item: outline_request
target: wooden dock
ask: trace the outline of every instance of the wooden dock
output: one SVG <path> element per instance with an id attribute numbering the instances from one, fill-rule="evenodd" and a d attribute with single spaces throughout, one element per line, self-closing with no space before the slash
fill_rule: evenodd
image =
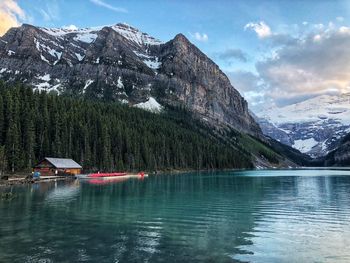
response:
<path id="1" fill-rule="evenodd" d="M 11 177 L 7 180 L 0 180 L 0 186 L 8 186 L 26 184 L 35 184 L 40 183 L 51 182 L 67 180 L 74 180 L 76 179 L 75 176 L 42 176 L 38 179 L 28 179 L 25 177 L 15 177 L 11 178 Z"/>

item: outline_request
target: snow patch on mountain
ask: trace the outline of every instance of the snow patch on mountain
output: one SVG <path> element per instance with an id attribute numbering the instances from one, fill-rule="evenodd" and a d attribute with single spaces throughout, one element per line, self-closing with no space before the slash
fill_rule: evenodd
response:
<path id="1" fill-rule="evenodd" d="M 60 93 L 59 87 L 62 85 L 60 83 L 52 86 L 53 85 L 51 85 L 47 82 L 43 82 L 41 83 L 32 85 L 36 88 L 33 89 L 36 90 L 40 92 L 50 92 L 54 91 L 58 93 L 59 95 Z"/>
<path id="2" fill-rule="evenodd" d="M 123 87 L 124 89 L 124 84 L 123 84 L 121 76 L 119 76 L 117 82 L 117 87 L 122 89 Z"/>
<path id="3" fill-rule="evenodd" d="M 87 88 L 94 82 L 92 79 L 90 79 L 86 81 L 84 86 L 83 89 L 83 93 L 85 93 Z"/>
<path id="4" fill-rule="evenodd" d="M 36 46 L 36 49 L 41 52 L 45 51 L 45 52 L 49 53 L 52 57 L 57 58 L 57 60 L 61 60 L 60 59 L 62 55 L 62 52 L 56 50 L 40 42 L 38 39 L 34 38 L 34 42 Z"/>
<path id="5" fill-rule="evenodd" d="M 135 104 L 134 106 L 141 109 L 147 110 L 152 112 L 157 113 L 161 112 L 163 108 L 153 97 L 150 97 L 146 102 Z"/>
<path id="6" fill-rule="evenodd" d="M 97 34 L 88 32 L 89 33 L 84 33 L 78 34 L 75 38 L 74 36 L 74 40 L 83 42 L 87 43 L 91 43 L 95 41 L 98 35 Z"/>
<path id="7" fill-rule="evenodd" d="M 159 60 L 159 58 L 155 56 L 149 56 L 151 55 L 141 53 L 137 51 L 134 51 L 134 52 L 149 68 L 154 69 L 159 69 L 162 64 Z"/>
<path id="8" fill-rule="evenodd" d="M 297 149 L 302 152 L 307 152 L 311 151 L 313 147 L 314 147 L 319 143 L 313 138 L 308 138 L 310 139 L 301 140 L 303 139 L 297 140 L 295 140 L 293 145 L 292 146 L 296 149 Z"/>
<path id="9" fill-rule="evenodd" d="M 84 59 L 85 55 L 82 55 L 78 53 L 75 53 L 76 56 L 79 61 L 82 61 Z"/>
<path id="10" fill-rule="evenodd" d="M 154 69 L 159 69 L 162 63 L 158 61 L 158 58 L 155 58 L 155 60 L 145 60 L 143 61 L 149 68 Z"/>
<path id="11" fill-rule="evenodd" d="M 162 42 L 152 37 L 147 34 L 142 32 L 135 28 L 127 24 L 123 23 L 120 23 L 113 26 L 111 26 L 111 28 L 129 40 L 139 45 L 158 45 L 162 44 Z"/>
<path id="12" fill-rule="evenodd" d="M 41 54 L 40 55 L 41 59 L 45 62 L 49 64 L 51 63 L 45 58 L 46 57 Z"/>
<path id="13" fill-rule="evenodd" d="M 44 82 L 39 84 L 33 85 L 36 86 L 36 90 L 43 91 L 43 90 L 47 90 L 50 86 L 51 85 L 47 82 Z"/>
<path id="14" fill-rule="evenodd" d="M 56 37 L 60 37 L 65 36 L 65 35 L 74 33 L 77 34 L 90 34 L 94 31 L 97 31 L 102 29 L 103 27 L 99 26 L 101 27 L 82 28 L 51 28 L 39 27 L 40 30 L 43 31 L 48 34 Z"/>
<path id="15" fill-rule="evenodd" d="M 50 74 L 46 74 L 41 76 L 40 75 L 35 77 L 37 78 L 37 79 L 48 82 L 49 81 L 51 80 Z"/>

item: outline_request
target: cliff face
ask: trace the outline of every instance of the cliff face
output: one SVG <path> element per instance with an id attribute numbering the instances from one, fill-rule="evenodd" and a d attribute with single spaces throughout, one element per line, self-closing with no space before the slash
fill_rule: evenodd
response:
<path id="1" fill-rule="evenodd" d="M 164 43 L 126 24 L 117 24 L 113 26 L 73 30 L 40 28 L 28 25 L 10 29 L 0 40 L 0 78 L 6 81 L 20 81 L 32 86 L 36 89 L 56 92 L 99 99 L 120 101 L 132 105 L 147 101 L 152 97 L 162 104 L 185 106 L 199 118 L 211 125 L 227 125 L 240 131 L 262 138 L 261 130 L 249 113 L 246 101 L 230 83 L 228 79 L 218 66 L 195 46 L 182 34 L 177 35 L 174 39 Z"/>
<path id="2" fill-rule="evenodd" d="M 241 131 L 248 131 L 255 135 L 259 134 L 260 129 L 249 113 L 247 103 L 237 90 L 233 88 L 225 74 L 221 71 L 217 65 L 206 56 L 195 46 L 188 41 L 185 36 L 179 34 L 171 41 L 161 46 L 160 53 L 162 60 L 162 66 L 159 72 L 165 75 L 170 79 L 168 87 L 172 93 L 176 94 L 177 100 L 183 103 L 189 108 L 207 118 L 217 121 L 219 123 L 225 123 Z"/>

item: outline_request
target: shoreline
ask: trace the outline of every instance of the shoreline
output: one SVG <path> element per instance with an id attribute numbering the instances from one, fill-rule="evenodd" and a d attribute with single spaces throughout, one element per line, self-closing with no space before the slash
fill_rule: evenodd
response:
<path id="1" fill-rule="evenodd" d="M 162 170 L 158 170 L 155 172 L 150 173 L 148 174 L 155 175 L 159 175 L 168 174 L 166 173 L 173 175 L 177 174 L 190 173 L 196 173 L 207 172 L 211 172 L 230 171 L 237 171 L 250 170 L 254 170 L 256 169 L 248 168 L 227 168 L 223 169 L 184 169 L 180 169 Z"/>
<path id="2" fill-rule="evenodd" d="M 11 186 L 26 185 L 44 183 L 59 181 L 69 181 L 78 179 L 77 176 L 43 176 L 37 180 L 31 179 L 27 179 L 20 173 L 14 175 L 10 175 L 8 180 L 0 180 L 0 188 L 5 187 Z M 248 170 L 240 168 L 233 168 L 231 169 L 202 169 L 198 170 L 194 169 L 173 169 L 159 170 L 151 172 L 144 172 L 150 175 L 159 175 L 170 174 L 174 175 L 186 173 L 205 172 L 231 171 Z M 134 174 L 131 171 L 130 174 Z"/>
<path id="3" fill-rule="evenodd" d="M 235 168 L 229 169 L 202 169 L 198 170 L 194 169 L 177 169 L 161 170 L 150 172 L 145 172 L 150 175 L 155 175 L 155 176 L 168 174 L 173 175 L 188 173 L 216 172 L 240 171 L 251 170 L 311 170 L 350 170 L 350 167 L 304 167 L 282 168 L 274 168 L 270 168 L 256 169 Z M 17 175 L 10 176 L 8 180 L 0 180 L 0 188 L 4 187 L 22 185 L 36 184 L 53 182 L 60 181 L 72 181 L 78 179 L 77 176 L 44 176 L 37 180 L 31 179 L 27 179 L 23 176 Z"/>

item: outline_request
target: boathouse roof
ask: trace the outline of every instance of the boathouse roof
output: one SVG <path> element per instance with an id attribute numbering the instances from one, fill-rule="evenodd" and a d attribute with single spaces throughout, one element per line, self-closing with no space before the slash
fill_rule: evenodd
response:
<path id="1" fill-rule="evenodd" d="M 78 163 L 71 159 L 67 158 L 59 158 L 45 157 L 44 160 L 46 160 L 51 163 L 51 164 L 57 168 L 73 168 L 80 169 L 83 167 L 78 164 Z M 40 164 L 42 162 L 41 160 Z"/>

